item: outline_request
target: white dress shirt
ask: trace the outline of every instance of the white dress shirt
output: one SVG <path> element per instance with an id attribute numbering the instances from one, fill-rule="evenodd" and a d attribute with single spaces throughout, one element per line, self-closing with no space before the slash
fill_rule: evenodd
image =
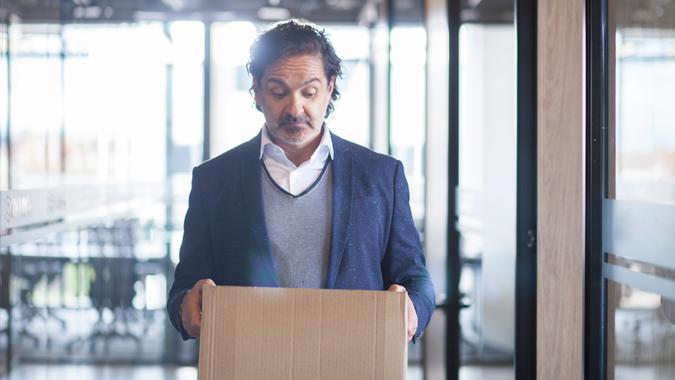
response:
<path id="1" fill-rule="evenodd" d="M 333 145 L 328 128 L 324 123 L 323 134 L 320 143 L 310 158 L 299 166 L 290 161 L 281 147 L 273 143 L 268 133 L 266 126 L 262 126 L 260 156 L 269 174 L 276 184 L 289 193 L 296 196 L 308 189 L 320 176 L 324 168 L 327 159 L 334 157 Z"/>

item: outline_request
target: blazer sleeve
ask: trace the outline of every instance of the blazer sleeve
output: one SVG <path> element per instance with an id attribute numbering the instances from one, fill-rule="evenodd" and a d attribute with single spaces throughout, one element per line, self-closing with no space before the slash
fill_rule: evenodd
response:
<path id="1" fill-rule="evenodd" d="M 175 270 L 173 283 L 170 289 L 167 304 L 167 308 L 171 322 L 180 333 L 185 341 L 191 338 L 183 328 L 179 313 L 179 308 L 184 296 L 194 285 L 198 280 L 207 278 L 214 279 L 212 269 L 214 265 L 211 238 L 203 195 L 197 176 L 197 167 L 192 172 L 192 185 L 189 197 L 189 203 L 184 222 L 184 232 L 180 250 L 180 260 Z"/>
<path id="2" fill-rule="evenodd" d="M 415 227 L 409 203 L 409 190 L 401 162 L 397 160 L 393 190 L 394 194 L 393 211 L 386 251 L 382 265 L 382 269 L 386 288 L 393 284 L 399 284 L 405 287 L 415 307 L 418 319 L 418 325 L 414 340 L 420 336 L 428 324 L 435 307 L 435 294 L 430 275 L 425 266 L 425 259 L 419 234 Z"/>

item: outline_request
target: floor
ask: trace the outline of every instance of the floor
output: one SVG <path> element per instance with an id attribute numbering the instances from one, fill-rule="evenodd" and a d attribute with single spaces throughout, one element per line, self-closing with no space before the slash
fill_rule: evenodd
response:
<path id="1" fill-rule="evenodd" d="M 93 380 L 197 380 L 197 370 L 193 367 L 181 367 L 150 365 L 131 366 L 125 365 L 107 365 L 103 366 L 87 365 L 58 365 L 36 364 L 22 364 L 12 370 L 10 377 L 0 377 L 0 380 L 41 380 L 64 379 Z M 466 366 L 461 368 L 460 375 L 460 380 L 514 380 L 513 367 L 493 366 L 484 367 L 474 366 Z M 666 370 L 644 367 L 617 366 L 615 380 L 652 380 L 671 379 L 675 367 L 670 365 Z M 408 380 L 423 380 L 423 373 L 421 367 L 408 367 Z"/>
<path id="2" fill-rule="evenodd" d="M 54 379 L 107 380 L 197 380 L 197 370 L 193 367 L 178 367 L 149 365 L 145 366 L 109 365 L 105 366 L 83 365 L 57 365 L 35 364 L 22 364 L 13 369 L 9 377 L 1 378 L 1 380 L 50 380 Z M 512 370 L 508 367 L 463 367 L 460 376 L 460 380 L 475 380 L 484 379 L 499 380 L 513 379 Z M 423 373 L 421 367 L 409 367 L 407 380 L 423 380 Z"/>
<path id="3" fill-rule="evenodd" d="M 481 380 L 485 379 L 494 380 L 515 380 L 514 372 L 512 366 L 464 366 L 460 368 L 460 373 L 459 380 Z"/>
<path id="4" fill-rule="evenodd" d="M 22 364 L 12 370 L 9 377 L 1 380 L 41 380 L 64 379 L 93 380 L 161 380 L 193 380 L 197 379 L 197 370 L 193 367 L 172 367 L 153 365 L 144 366 L 110 365 L 103 366 L 85 365 L 55 365 L 33 364 Z"/>

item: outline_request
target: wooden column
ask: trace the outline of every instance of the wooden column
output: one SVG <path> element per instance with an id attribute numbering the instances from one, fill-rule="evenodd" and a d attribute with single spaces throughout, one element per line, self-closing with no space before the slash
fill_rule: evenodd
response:
<path id="1" fill-rule="evenodd" d="M 584 29 L 585 23 L 584 0 L 561 1 L 539 0 L 538 5 L 538 17 L 537 120 L 538 166 L 537 287 L 537 378 L 541 380 L 563 379 L 574 380 L 583 378 L 584 233 L 585 78 Z"/>

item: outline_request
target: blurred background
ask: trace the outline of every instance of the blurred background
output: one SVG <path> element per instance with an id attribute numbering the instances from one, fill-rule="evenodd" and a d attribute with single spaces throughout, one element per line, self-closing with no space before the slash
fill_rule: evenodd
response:
<path id="1" fill-rule="evenodd" d="M 457 211 L 460 240 L 459 279 L 449 274 L 447 249 L 449 52 L 446 1 L 433 0 L 231 0 L 0 0 L 0 238 L 0 375 L 10 379 L 94 378 L 111 379 L 196 379 L 197 342 L 183 342 L 168 321 L 164 306 L 178 256 L 193 167 L 253 137 L 262 127 L 263 117 L 254 107 L 246 68 L 250 44 L 259 32 L 277 21 L 296 16 L 324 26 L 344 64 L 344 76 L 339 82 L 342 96 L 327 123 L 337 135 L 402 160 L 411 191 L 411 206 L 437 292 L 439 308 L 422 343 L 410 346 L 410 379 L 431 378 L 444 363 L 444 305 L 451 282 L 459 281 L 461 333 L 459 337 L 460 378 L 513 379 L 516 251 L 516 36 L 513 0 L 461 0 L 459 16 L 459 118 Z M 641 32 L 643 26 L 628 22 L 617 31 L 617 135 L 620 142 L 617 187 L 620 197 L 675 202 L 675 151 L 673 87 L 675 80 L 675 36 Z M 651 297 L 639 294 L 617 314 L 617 351 L 631 364 L 631 349 L 655 343 L 635 330 L 648 325 Z M 637 6 L 618 1 L 626 14 Z M 672 324 L 657 336 L 673 337 Z M 636 120 L 651 122 L 648 135 Z"/>

